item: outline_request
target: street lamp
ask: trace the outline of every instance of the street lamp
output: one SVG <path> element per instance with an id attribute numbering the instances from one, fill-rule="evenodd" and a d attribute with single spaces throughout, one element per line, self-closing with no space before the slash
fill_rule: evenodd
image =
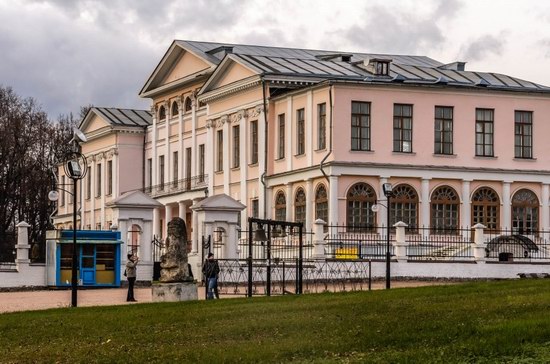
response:
<path id="1" fill-rule="evenodd" d="M 72 307 L 77 307 L 77 240 L 76 236 L 77 224 L 77 199 L 78 195 L 77 190 L 77 181 L 85 177 L 87 170 L 86 158 L 80 153 L 80 142 L 86 142 L 87 138 L 81 131 L 76 128 L 73 129 L 74 134 L 73 138 L 70 142 L 74 142 L 74 151 L 71 152 L 69 160 L 64 165 L 65 176 L 66 175 L 73 180 L 73 186 L 72 193 L 56 186 L 56 188 L 67 192 L 73 196 L 73 241 L 72 264 L 71 297 L 71 303 Z M 52 201 L 57 201 L 59 194 L 55 189 L 48 194 L 48 198 Z"/>
<path id="2" fill-rule="evenodd" d="M 387 201 L 386 200 L 387 208 L 387 231 L 386 252 L 386 289 L 390 289 L 390 198 L 393 191 L 393 187 L 391 183 L 383 183 L 383 192 L 386 197 Z"/>

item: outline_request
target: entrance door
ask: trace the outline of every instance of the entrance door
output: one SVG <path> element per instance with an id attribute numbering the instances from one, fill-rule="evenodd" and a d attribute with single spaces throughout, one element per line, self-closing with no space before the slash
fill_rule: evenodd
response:
<path id="1" fill-rule="evenodd" d="M 81 246 L 81 265 L 80 269 L 82 282 L 83 285 L 95 285 L 96 266 L 95 259 L 95 245 L 90 245 L 86 244 Z"/>

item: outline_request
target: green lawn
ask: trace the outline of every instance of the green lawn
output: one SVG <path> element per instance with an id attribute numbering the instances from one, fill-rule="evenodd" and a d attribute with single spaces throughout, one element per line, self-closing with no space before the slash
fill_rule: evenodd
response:
<path id="1" fill-rule="evenodd" d="M 533 363 L 550 362 L 550 280 L 520 280 L 400 289 L 380 291 L 209 301 L 87 308 L 68 308 L 0 315 L 0 362 L 124 362 L 128 363 L 155 362 L 317 362 L 378 362 L 445 363 L 468 362 L 494 363 L 498 362 Z"/>

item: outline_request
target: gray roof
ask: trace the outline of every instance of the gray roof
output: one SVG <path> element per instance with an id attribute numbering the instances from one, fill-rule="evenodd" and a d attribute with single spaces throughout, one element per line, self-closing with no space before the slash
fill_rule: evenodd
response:
<path id="1" fill-rule="evenodd" d="M 103 116 L 109 122 L 114 125 L 129 126 L 138 126 L 142 127 L 145 126 L 152 125 L 152 116 L 150 112 L 146 110 L 122 109 L 116 108 L 112 108 L 92 107 L 89 112 L 93 111 L 99 115 Z"/>
<path id="2" fill-rule="evenodd" d="M 450 69 L 445 64 L 425 56 L 381 54 L 360 53 L 261 46 L 177 40 L 175 42 L 184 48 L 191 51 L 217 65 L 228 55 L 223 48 L 231 48 L 230 57 L 264 75 L 298 77 L 302 78 L 307 77 L 320 81 L 324 79 L 351 81 L 363 81 L 375 83 L 390 83 L 446 85 L 461 87 L 470 87 L 519 91 L 527 91 L 550 92 L 550 87 L 545 86 L 498 73 L 476 72 Z M 375 58 L 391 59 L 390 76 L 377 76 L 369 72 L 362 64 L 364 60 Z M 343 55 L 348 57 L 349 61 L 342 60 Z"/>

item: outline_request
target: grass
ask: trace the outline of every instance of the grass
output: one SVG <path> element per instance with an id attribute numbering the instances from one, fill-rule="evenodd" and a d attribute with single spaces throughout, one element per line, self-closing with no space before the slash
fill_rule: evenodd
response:
<path id="1" fill-rule="evenodd" d="M 179 362 L 288 362 L 311 363 L 347 362 L 402 363 L 493 363 L 497 362 L 524 363 L 550 362 L 550 280 L 520 280 L 362 292 L 192 302 L 148 304 L 74 309 L 68 308 L 5 314 L 0 315 L 0 362 L 143 362 L 154 363 Z"/>

